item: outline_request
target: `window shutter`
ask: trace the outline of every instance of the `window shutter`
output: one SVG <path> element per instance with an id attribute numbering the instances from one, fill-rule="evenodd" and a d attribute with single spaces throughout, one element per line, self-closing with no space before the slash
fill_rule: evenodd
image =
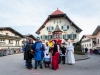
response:
<path id="1" fill-rule="evenodd" d="M 41 34 L 41 38 L 42 40 L 42 36 Z"/>
<path id="2" fill-rule="evenodd" d="M 45 35 L 45 39 L 47 40 L 47 35 Z"/>
<path id="3" fill-rule="evenodd" d="M 72 39 L 72 34 L 70 34 L 70 39 Z"/>
<path id="4" fill-rule="evenodd" d="M 48 28 L 47 26 L 47 30 L 48 32 Z"/>
<path id="5" fill-rule="evenodd" d="M 74 34 L 74 38 L 75 40 L 77 36 L 75 35 L 77 34 Z"/>
<path id="6" fill-rule="evenodd" d="M 69 40 L 71 38 L 70 35 L 70 34 L 67 35 L 68 37 Z"/>
<path id="7" fill-rule="evenodd" d="M 63 34 L 63 39 L 65 39 L 64 35 Z"/>
<path id="8" fill-rule="evenodd" d="M 63 30 L 63 26 L 61 26 L 62 31 Z"/>
<path id="9" fill-rule="evenodd" d="M 54 27 L 52 27 L 52 30 L 54 30 Z"/>
<path id="10" fill-rule="evenodd" d="M 69 29 L 69 26 L 67 26 L 67 29 Z"/>
<path id="11" fill-rule="evenodd" d="M 51 38 L 52 40 L 52 36 L 51 34 Z"/>

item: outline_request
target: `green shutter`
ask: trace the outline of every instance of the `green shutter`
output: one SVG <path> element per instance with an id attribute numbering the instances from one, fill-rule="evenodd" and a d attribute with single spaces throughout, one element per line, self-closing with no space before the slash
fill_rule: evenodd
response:
<path id="1" fill-rule="evenodd" d="M 67 26 L 67 29 L 69 29 L 69 26 Z"/>
<path id="2" fill-rule="evenodd" d="M 75 39 L 75 34 L 73 34 L 73 39 Z"/>
<path id="3" fill-rule="evenodd" d="M 52 40 L 52 36 L 51 34 L 51 38 Z"/>
<path id="4" fill-rule="evenodd" d="M 47 30 L 48 32 L 48 28 L 47 26 Z"/>
<path id="5" fill-rule="evenodd" d="M 42 40 L 42 36 L 41 34 L 41 38 Z"/>
<path id="6" fill-rule="evenodd" d="M 52 30 L 54 30 L 54 27 L 52 25 Z"/>
<path id="7" fill-rule="evenodd" d="M 68 39 L 72 38 L 70 36 L 70 34 L 67 35 Z"/>
<path id="8" fill-rule="evenodd" d="M 47 35 L 45 35 L 45 39 L 47 39 Z"/>
<path id="9" fill-rule="evenodd" d="M 63 34 L 63 39 L 65 39 L 64 35 Z"/>
<path id="10" fill-rule="evenodd" d="M 70 34 L 70 39 L 73 39 L 73 34 Z"/>
<path id="11" fill-rule="evenodd" d="M 62 31 L 63 30 L 63 26 L 61 26 Z"/>
<path id="12" fill-rule="evenodd" d="M 74 36 L 75 40 L 77 36 L 76 35 L 75 33 Z"/>

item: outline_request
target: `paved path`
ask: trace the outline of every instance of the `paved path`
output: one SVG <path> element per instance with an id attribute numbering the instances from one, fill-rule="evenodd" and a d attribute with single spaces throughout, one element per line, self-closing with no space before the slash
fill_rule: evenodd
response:
<path id="1" fill-rule="evenodd" d="M 75 65 L 70 65 L 64 64 L 66 65 L 60 64 L 60 69 L 59 69 L 55 71 L 55 70 L 43 68 L 43 69 L 38 68 L 37 70 L 31 69 L 33 70 L 29 70 L 25 68 L 24 64 L 23 55 L 21 54 L 14 54 L 16 55 L 12 55 L 1 57 L 0 58 L 0 75 L 100 75 L 100 56 L 98 55 L 92 55 L 91 54 L 90 59 L 78 61 L 77 60 Z"/>

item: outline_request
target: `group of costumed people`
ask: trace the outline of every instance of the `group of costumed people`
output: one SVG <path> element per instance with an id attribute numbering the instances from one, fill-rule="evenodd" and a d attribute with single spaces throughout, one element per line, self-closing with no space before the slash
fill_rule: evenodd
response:
<path id="1" fill-rule="evenodd" d="M 37 39 L 37 40 L 34 44 L 33 41 L 33 40 L 28 38 L 27 40 L 26 38 L 26 43 L 25 41 L 22 49 L 24 54 L 24 56 L 25 64 L 28 69 L 32 69 L 33 67 L 32 63 L 32 59 L 33 59 L 35 60 L 34 69 L 37 69 L 38 65 L 42 70 L 43 68 L 43 62 L 46 69 L 47 68 L 51 68 L 55 70 L 57 70 L 59 67 L 60 62 L 61 64 L 61 60 L 64 65 L 67 57 L 67 63 L 71 65 L 74 64 L 75 64 L 74 52 L 74 48 L 70 40 L 69 39 L 67 45 L 64 41 L 64 43 L 61 43 L 61 40 L 59 43 L 59 40 L 52 40 L 47 42 L 46 41 L 44 45 L 38 36 Z"/>

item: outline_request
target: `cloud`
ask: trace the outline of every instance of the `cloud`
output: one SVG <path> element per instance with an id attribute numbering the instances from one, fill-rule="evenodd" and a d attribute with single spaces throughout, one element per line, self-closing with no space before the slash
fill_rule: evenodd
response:
<path id="1" fill-rule="evenodd" d="M 100 5 L 100 0 L 70 0 L 58 0 L 60 1 L 56 0 L 51 1 L 49 0 L 41 0 L 43 1 L 37 0 L 0 0 L 0 25 L 1 27 L 5 26 L 9 27 L 8 26 L 12 27 L 17 30 L 21 33 L 23 34 L 27 34 L 30 33 L 35 34 L 36 30 L 41 26 L 48 16 L 49 15 L 56 10 L 57 6 L 58 8 L 59 9 L 67 14 L 71 20 L 81 28 L 83 29 L 82 34 L 81 32 L 80 37 L 85 34 L 92 34 L 92 33 L 97 26 L 98 25 L 100 25 L 100 20 L 99 22 L 100 18 L 100 9 L 99 11 Z"/>

